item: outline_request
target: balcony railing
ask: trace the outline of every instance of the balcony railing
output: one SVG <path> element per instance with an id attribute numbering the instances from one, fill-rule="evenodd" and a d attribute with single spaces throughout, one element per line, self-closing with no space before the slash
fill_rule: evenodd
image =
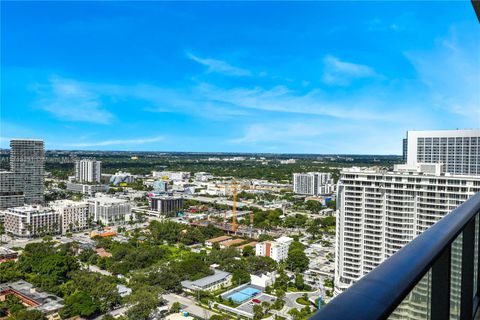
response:
<path id="1" fill-rule="evenodd" d="M 479 253 L 480 241 L 480 193 L 478 193 L 432 226 L 409 243 L 317 312 L 311 319 L 318 320 L 333 319 L 337 320 L 386 319 L 430 319 L 434 320 L 459 319 L 466 320 L 474 318 L 480 299 L 480 257 Z"/>

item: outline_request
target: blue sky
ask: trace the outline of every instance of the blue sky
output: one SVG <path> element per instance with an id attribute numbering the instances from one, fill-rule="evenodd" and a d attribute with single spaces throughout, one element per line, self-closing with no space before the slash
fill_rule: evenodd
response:
<path id="1" fill-rule="evenodd" d="M 401 154 L 401 142 L 406 130 L 480 128 L 480 27 L 470 2 L 204 2 L 5 2 L 1 2 L 1 84 L 0 145 L 6 148 L 11 137 L 43 138 L 49 149 L 196 151 L 308 153 Z"/>

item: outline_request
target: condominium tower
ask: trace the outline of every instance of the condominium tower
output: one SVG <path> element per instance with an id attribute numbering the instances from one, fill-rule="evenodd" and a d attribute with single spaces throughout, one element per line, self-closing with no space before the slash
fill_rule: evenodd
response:
<path id="1" fill-rule="evenodd" d="M 408 131 L 403 147 L 404 158 L 406 162 L 411 164 L 422 163 L 443 163 L 445 166 L 445 172 L 460 175 L 465 175 L 480 176 L 480 129 L 472 129 L 468 130 L 449 130 L 427 131 Z"/>
<path id="2" fill-rule="evenodd" d="M 18 177 L 15 173 L 6 171 L 0 171 L 0 210 L 3 210 L 7 208 L 13 207 L 24 206 L 24 187 L 23 180 L 18 178 Z"/>
<path id="3" fill-rule="evenodd" d="M 75 161 L 75 180 L 79 182 L 98 183 L 101 181 L 101 161 L 97 161 L 92 159 L 84 159 Z"/>
<path id="4" fill-rule="evenodd" d="M 334 191 L 334 183 L 330 173 L 318 172 L 309 172 L 307 173 L 294 173 L 293 178 L 293 187 L 294 193 L 298 194 L 311 195 L 315 195 L 328 194 Z"/>
<path id="5" fill-rule="evenodd" d="M 44 143 L 42 140 L 26 139 L 13 139 L 10 143 L 11 148 L 10 155 L 10 169 L 15 175 L 15 179 L 18 179 L 17 183 L 23 184 L 24 194 L 24 199 L 26 204 L 42 204 L 44 201 L 44 179 L 45 174 L 44 170 L 45 164 L 45 158 Z"/>
<path id="6" fill-rule="evenodd" d="M 374 169 L 364 169 L 356 168 L 344 169 L 341 173 L 338 187 L 337 202 L 338 209 L 336 243 L 335 292 L 337 294 L 346 289 L 357 280 L 370 271 L 448 213 L 457 207 L 480 190 L 480 181 L 478 177 L 457 176 L 442 174 L 437 176 L 435 172 L 442 164 L 429 164 L 414 166 L 397 166 L 394 171 L 390 172 Z"/>

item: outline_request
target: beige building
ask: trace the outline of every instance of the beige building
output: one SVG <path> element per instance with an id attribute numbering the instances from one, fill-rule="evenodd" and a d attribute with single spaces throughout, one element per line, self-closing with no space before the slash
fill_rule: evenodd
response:
<path id="1" fill-rule="evenodd" d="M 61 231 L 63 235 L 67 232 L 77 232 L 88 228 L 93 220 L 93 218 L 90 213 L 89 204 L 86 202 L 81 202 L 69 200 L 60 200 L 50 203 L 50 205 L 55 211 L 59 213 L 60 217 Z"/>
<path id="2" fill-rule="evenodd" d="M 39 206 L 26 206 L 22 207 L 10 208 L 4 211 L 4 224 L 6 233 L 21 237 L 34 237 L 41 236 L 45 234 L 58 234 L 60 231 L 60 214 L 53 209 Z"/>

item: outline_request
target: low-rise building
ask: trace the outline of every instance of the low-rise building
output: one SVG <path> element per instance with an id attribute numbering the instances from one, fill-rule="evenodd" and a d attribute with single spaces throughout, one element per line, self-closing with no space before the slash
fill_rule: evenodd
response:
<path id="1" fill-rule="evenodd" d="M 76 232 L 87 229 L 90 225 L 93 220 L 88 203 L 83 201 L 61 200 L 50 203 L 50 206 L 59 213 L 60 217 L 61 227 L 61 231 L 63 235 L 67 232 Z"/>
<path id="2" fill-rule="evenodd" d="M 230 239 L 232 240 L 228 240 L 221 243 L 220 246 L 221 248 L 234 247 L 237 245 L 241 244 L 241 243 L 245 242 L 245 239 Z"/>
<path id="3" fill-rule="evenodd" d="M 254 285 L 264 288 L 268 287 L 266 286 L 272 286 L 275 281 L 277 273 L 274 271 L 272 272 L 258 273 L 254 273 L 250 275 L 251 277 L 251 284 Z"/>
<path id="4" fill-rule="evenodd" d="M 109 183 L 113 184 L 115 186 L 119 185 L 121 183 L 132 183 L 135 181 L 135 177 L 132 174 L 125 172 L 120 171 L 110 176 Z"/>
<path id="5" fill-rule="evenodd" d="M 252 242 L 251 242 L 241 245 L 237 247 L 236 248 L 241 251 L 243 251 L 245 247 L 249 246 L 250 247 L 255 248 L 257 243 L 258 242 L 254 241 Z"/>
<path id="6" fill-rule="evenodd" d="M 18 257 L 18 253 L 15 251 L 5 247 L 0 247 L 0 263 L 16 260 Z"/>
<path id="7" fill-rule="evenodd" d="M 45 313 L 49 320 L 59 319 L 58 312 L 64 306 L 63 299 L 50 293 L 44 292 L 34 287 L 29 283 L 22 280 L 14 282 L 0 284 L 0 301 L 5 301 L 9 295 L 12 295 L 19 299 L 24 306 L 37 309 Z"/>
<path id="8" fill-rule="evenodd" d="M 39 206 L 26 206 L 22 207 L 9 208 L 4 211 L 4 221 L 5 231 L 10 234 L 21 237 L 33 237 L 40 236 L 44 234 L 58 234 L 60 231 L 60 216 L 58 212 L 51 208 Z"/>
<path id="9" fill-rule="evenodd" d="M 96 193 L 101 192 L 106 192 L 108 188 L 106 185 L 98 184 L 88 184 L 76 183 L 68 182 L 66 186 L 67 191 L 76 192 L 84 194 L 90 196 L 94 196 Z"/>
<path id="10" fill-rule="evenodd" d="M 213 175 L 209 173 L 205 172 L 198 172 L 194 174 L 195 180 L 196 181 L 205 182 L 211 179 L 213 179 Z"/>
<path id="11" fill-rule="evenodd" d="M 165 171 L 154 171 L 153 170 L 152 175 L 154 178 L 158 178 L 172 180 L 176 181 L 181 180 L 188 180 L 190 177 L 190 172 L 185 172 Z"/>
<path id="12" fill-rule="evenodd" d="M 205 243 L 207 247 L 211 247 L 216 243 L 220 243 L 233 239 L 229 236 L 223 235 L 225 236 L 220 236 L 215 238 L 209 239 L 205 242 Z"/>
<path id="13" fill-rule="evenodd" d="M 194 281 L 190 281 L 186 280 L 181 282 L 182 286 L 186 292 L 190 292 L 203 291 L 207 291 L 211 292 L 214 291 L 231 286 L 232 284 L 232 273 L 214 269 L 214 274 Z"/>
<path id="14" fill-rule="evenodd" d="M 124 223 L 129 221 L 132 214 L 131 209 L 131 204 L 127 200 L 121 199 L 105 196 L 101 196 L 87 199 L 87 200 L 91 214 L 93 215 L 94 221 L 98 221 L 106 225 L 112 225 Z"/>

